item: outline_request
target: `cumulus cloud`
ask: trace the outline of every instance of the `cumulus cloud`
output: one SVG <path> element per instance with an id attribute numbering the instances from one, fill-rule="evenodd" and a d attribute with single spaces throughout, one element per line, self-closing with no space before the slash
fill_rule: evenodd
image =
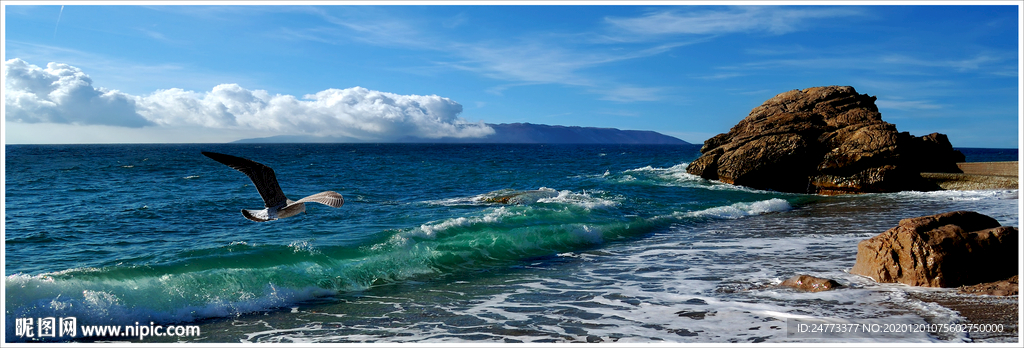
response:
<path id="1" fill-rule="evenodd" d="M 450 99 L 437 96 L 401 95 L 362 88 L 330 89 L 298 98 L 290 95 L 271 94 L 263 90 L 248 90 L 236 84 L 221 84 L 206 92 L 188 91 L 176 88 L 157 91 L 145 96 L 134 96 L 92 87 L 89 78 L 77 68 L 61 64 L 50 63 L 45 71 L 15 58 L 5 63 L 6 85 L 5 100 L 9 121 L 136 126 L 151 125 L 169 127 L 183 127 L 198 126 L 213 129 L 262 131 L 283 135 L 341 136 L 370 141 L 392 140 L 408 137 L 433 138 L 449 137 L 464 138 L 482 137 L 494 133 L 493 129 L 481 122 L 470 122 L 458 116 L 462 111 L 462 105 Z M 102 113 L 84 114 L 78 111 L 84 100 Z M 96 105 L 108 106 L 101 111 Z"/>
<path id="2" fill-rule="evenodd" d="M 141 127 L 152 124 L 135 111 L 135 98 L 115 90 L 93 87 L 91 78 L 78 68 L 66 64 L 50 63 L 44 69 L 16 58 L 6 61 L 4 65 L 5 85 L 4 98 L 7 120 L 29 123 L 45 122 L 90 125 L 108 125 L 130 127 Z"/>

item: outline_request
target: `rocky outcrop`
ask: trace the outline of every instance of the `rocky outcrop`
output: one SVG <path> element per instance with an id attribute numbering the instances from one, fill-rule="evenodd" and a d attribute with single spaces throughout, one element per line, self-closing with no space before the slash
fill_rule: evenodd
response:
<path id="1" fill-rule="evenodd" d="M 834 280 L 830 279 L 816 277 L 804 274 L 802 274 L 790 278 L 782 282 L 780 286 L 795 288 L 795 289 L 812 292 L 817 292 L 831 290 L 842 287 L 839 283 Z"/>
<path id="2" fill-rule="evenodd" d="M 1001 226 L 995 219 L 975 212 L 957 211 L 947 213 L 901 220 L 898 226 L 876 236 L 859 243 L 856 263 L 849 273 L 867 276 L 879 282 L 898 282 L 915 286 L 944 287 L 957 287 L 1005 279 L 1017 273 L 1017 248 L 1019 236 L 1017 228 Z"/>
<path id="3" fill-rule="evenodd" d="M 963 154 L 953 149 L 946 135 L 935 133 L 920 137 L 898 132 L 895 125 L 883 121 L 875 103 L 876 97 L 859 94 L 850 86 L 830 86 L 794 90 L 777 95 L 756 108 L 728 132 L 708 139 L 701 149 L 702 156 L 690 164 L 687 171 L 703 178 L 752 187 L 786 192 L 831 194 L 940 189 L 937 185 L 920 177 L 921 172 L 961 172 L 955 163 L 964 161 Z"/>

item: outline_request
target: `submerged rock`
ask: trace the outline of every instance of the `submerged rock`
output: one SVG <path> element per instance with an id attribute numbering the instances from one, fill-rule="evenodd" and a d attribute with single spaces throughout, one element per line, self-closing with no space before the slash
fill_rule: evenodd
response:
<path id="1" fill-rule="evenodd" d="M 558 191 L 548 188 L 541 188 L 537 190 L 518 191 L 514 190 L 503 190 L 492 192 L 481 197 L 480 201 L 487 203 L 508 204 L 521 205 L 535 203 L 541 199 L 558 197 Z"/>
<path id="2" fill-rule="evenodd" d="M 894 125 L 883 121 L 875 103 L 876 97 L 859 94 L 850 86 L 829 86 L 794 90 L 777 95 L 756 108 L 728 132 L 708 139 L 701 149 L 702 156 L 688 165 L 687 172 L 704 178 L 739 185 L 786 192 L 831 194 L 940 189 L 937 185 L 921 177 L 920 172 L 961 172 L 955 163 L 964 161 L 963 154 L 953 149 L 946 136 L 938 133 L 915 137 L 906 132 L 899 133 Z"/>
<path id="3" fill-rule="evenodd" d="M 790 278 L 782 282 L 780 286 L 795 288 L 795 289 L 813 292 L 825 291 L 836 289 L 843 286 L 834 280 L 830 279 L 816 277 L 804 274 L 802 274 Z"/>
<path id="4" fill-rule="evenodd" d="M 714 316 L 716 312 L 708 310 L 682 310 L 684 311 L 679 311 L 675 313 L 677 315 L 681 317 L 685 317 L 696 320 L 702 320 L 706 318 L 704 317 L 710 316 Z"/>
<path id="5" fill-rule="evenodd" d="M 896 227 L 859 243 L 856 263 L 849 273 L 867 276 L 879 282 L 898 282 L 915 286 L 942 287 L 955 287 L 1002 280 L 1017 273 L 1018 228 L 1002 226 L 993 218 L 975 212 L 957 211 L 947 213 L 901 220 Z"/>

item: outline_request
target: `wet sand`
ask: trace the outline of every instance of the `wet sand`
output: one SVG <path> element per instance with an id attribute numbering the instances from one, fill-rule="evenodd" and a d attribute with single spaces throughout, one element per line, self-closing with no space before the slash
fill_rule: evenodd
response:
<path id="1" fill-rule="evenodd" d="M 965 320 L 964 324 L 1002 324 L 1003 332 L 972 332 L 969 336 L 974 342 L 989 343 L 996 343 L 1019 342 L 1019 296 L 997 296 L 951 293 L 914 293 L 910 295 L 922 301 L 935 303 L 958 312 Z"/>

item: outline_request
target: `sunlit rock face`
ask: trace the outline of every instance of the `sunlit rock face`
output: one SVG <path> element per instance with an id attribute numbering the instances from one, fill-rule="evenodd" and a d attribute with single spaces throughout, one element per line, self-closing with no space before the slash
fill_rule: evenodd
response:
<path id="1" fill-rule="evenodd" d="M 938 186 L 920 176 L 920 172 L 960 172 L 955 163 L 964 161 L 963 154 L 953 149 L 946 135 L 935 133 L 920 137 L 898 132 L 895 125 L 883 121 L 875 103 L 876 97 L 858 93 L 852 86 L 827 86 L 788 91 L 775 96 L 752 110 L 750 114 L 727 132 L 705 141 L 699 158 L 689 165 L 688 172 L 708 179 L 756 188 L 798 193 L 838 194 L 852 193 L 938 190 Z"/>
<path id="2" fill-rule="evenodd" d="M 940 214 L 904 219 L 896 226 L 874 237 L 861 241 L 858 245 L 857 260 L 850 273 L 869 277 L 879 282 L 890 283 L 898 282 L 914 286 L 943 287 L 956 287 L 998 281 L 1017 274 L 1017 268 L 1019 231 L 1016 227 L 1001 226 L 995 219 L 975 212 L 965 211 L 957 211 Z"/>

